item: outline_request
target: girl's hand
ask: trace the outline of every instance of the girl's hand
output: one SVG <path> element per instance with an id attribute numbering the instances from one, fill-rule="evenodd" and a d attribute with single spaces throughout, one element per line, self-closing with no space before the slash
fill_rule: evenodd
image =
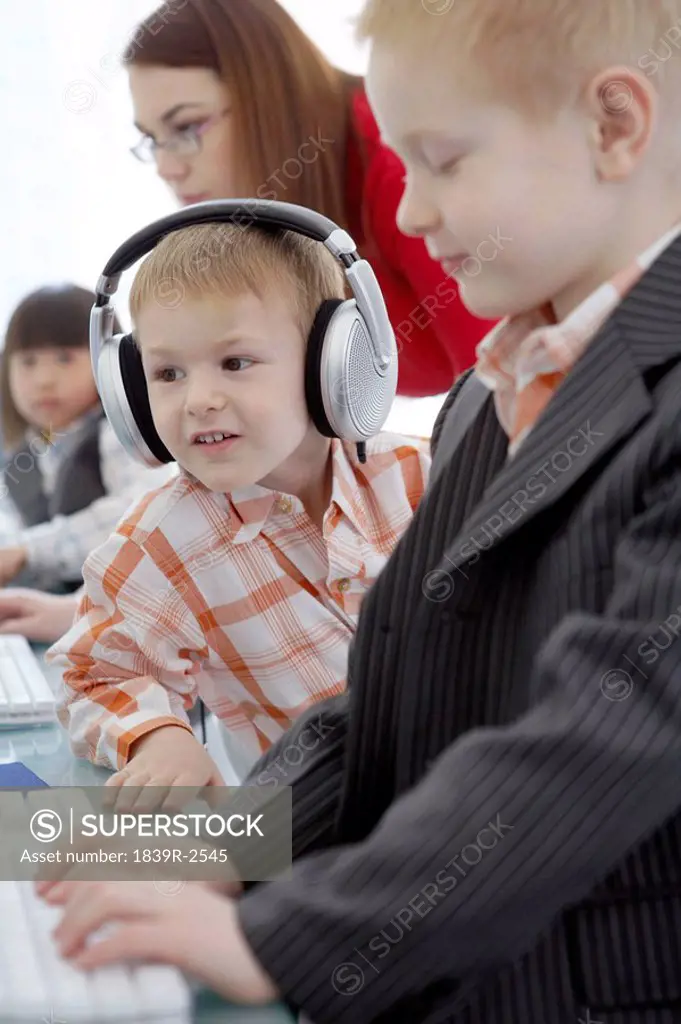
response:
<path id="1" fill-rule="evenodd" d="M 0 592 L 0 634 L 15 633 L 20 634 L 30 641 L 50 644 L 56 641 L 70 629 L 78 606 L 78 596 L 70 594 L 57 595 L 24 588 L 9 588 Z"/>
<path id="2" fill-rule="evenodd" d="M 191 975 L 227 999 L 241 1004 L 262 1005 L 278 999 L 278 991 L 257 960 L 241 931 L 235 903 L 200 882 L 187 883 L 172 895 L 165 895 L 152 882 L 101 882 L 73 881 L 60 883 L 50 891 L 49 903 L 64 905 L 64 915 L 54 934 L 59 952 L 75 966 L 85 970 L 123 961 L 149 961 L 170 964 Z M 109 934 L 86 945 L 87 939 L 103 926 L 114 924 Z"/>
<path id="3" fill-rule="evenodd" d="M 0 549 L 0 585 L 4 586 L 15 577 L 16 577 L 26 564 L 27 556 L 26 548 L 20 547 L 6 547 Z"/>

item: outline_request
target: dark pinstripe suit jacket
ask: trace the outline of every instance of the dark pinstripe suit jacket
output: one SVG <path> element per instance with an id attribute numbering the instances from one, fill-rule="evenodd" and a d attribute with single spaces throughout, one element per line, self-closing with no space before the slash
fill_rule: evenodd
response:
<path id="1" fill-rule="evenodd" d="M 307 714 L 256 768 L 258 782 L 293 784 L 296 862 L 290 880 L 256 886 L 241 901 L 241 920 L 249 941 L 291 1005 L 317 1023 L 443 1021 L 471 1024 L 670 1024 L 681 1021 L 681 391 L 681 240 L 663 254 L 608 321 L 567 378 L 513 461 L 489 398 L 424 498 L 412 524 L 364 604 L 349 664 L 349 693 Z M 434 447 L 456 413 L 456 386 L 437 424 Z"/>

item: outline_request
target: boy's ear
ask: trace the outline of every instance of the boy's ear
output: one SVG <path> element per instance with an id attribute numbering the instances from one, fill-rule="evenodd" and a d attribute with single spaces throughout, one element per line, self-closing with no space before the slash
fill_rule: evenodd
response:
<path id="1" fill-rule="evenodd" d="M 593 77 L 583 95 L 592 130 L 591 142 L 598 179 L 608 182 L 626 181 L 637 166 L 649 143 L 658 114 L 658 93 L 647 77 L 626 66 L 608 68 Z"/>

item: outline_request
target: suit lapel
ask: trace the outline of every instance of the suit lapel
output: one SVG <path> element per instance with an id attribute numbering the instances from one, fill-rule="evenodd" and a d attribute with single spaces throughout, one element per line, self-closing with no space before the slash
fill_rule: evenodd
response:
<path id="1" fill-rule="evenodd" d="M 627 438 L 652 409 L 652 400 L 644 379 L 645 371 L 681 356 L 681 239 L 677 239 L 656 261 L 604 325 L 559 388 L 514 458 L 506 460 L 497 473 L 486 475 L 484 491 L 476 493 L 474 505 L 468 502 L 456 535 L 442 559 L 441 569 L 462 566 L 481 550 L 491 550 L 562 498 L 597 462 Z M 461 447 L 476 450 L 477 458 L 484 457 L 485 444 L 478 444 L 489 410 L 486 406 L 468 435 L 469 443 Z M 460 447 L 449 472 L 461 471 L 467 461 Z"/>

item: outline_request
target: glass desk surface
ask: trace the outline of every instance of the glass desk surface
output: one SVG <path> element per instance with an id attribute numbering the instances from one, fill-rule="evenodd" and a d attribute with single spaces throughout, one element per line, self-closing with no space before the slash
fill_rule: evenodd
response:
<path id="1" fill-rule="evenodd" d="M 96 767 L 88 762 L 73 757 L 64 731 L 58 724 L 24 729 L 0 730 L 0 763 L 20 761 L 50 786 L 80 786 L 102 785 L 110 773 L 107 769 Z M 202 991 L 196 995 L 194 1006 L 194 1024 L 294 1024 L 295 1018 L 284 1006 L 247 1008 L 230 1005 L 208 991 Z M 58 683 L 58 677 L 50 666 L 44 665 L 44 672 L 51 685 Z M 34 645 L 35 654 L 42 656 L 47 648 Z"/>

